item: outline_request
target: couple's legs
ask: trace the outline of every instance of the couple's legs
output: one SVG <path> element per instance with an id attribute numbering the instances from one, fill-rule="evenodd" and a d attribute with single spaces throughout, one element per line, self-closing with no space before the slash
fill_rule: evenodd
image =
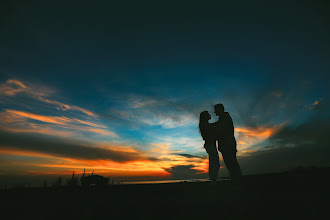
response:
<path id="1" fill-rule="evenodd" d="M 217 179 L 218 175 L 218 173 L 220 166 L 218 151 L 217 152 L 216 146 L 211 146 L 207 148 L 206 147 L 207 154 L 208 152 L 209 160 L 209 176 L 212 183 L 215 183 Z"/>
<path id="2" fill-rule="evenodd" d="M 229 172 L 233 184 L 239 184 L 241 181 L 242 173 L 236 157 L 236 152 L 234 151 L 223 151 L 225 152 L 221 152 L 224 160 L 224 162 Z"/>

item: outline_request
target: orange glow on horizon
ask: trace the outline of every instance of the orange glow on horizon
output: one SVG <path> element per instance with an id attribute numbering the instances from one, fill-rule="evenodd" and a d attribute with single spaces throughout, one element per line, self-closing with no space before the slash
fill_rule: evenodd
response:
<path id="1" fill-rule="evenodd" d="M 237 136 L 237 144 L 238 150 L 242 151 L 247 149 L 250 146 L 261 142 L 267 139 L 279 131 L 284 125 L 285 124 L 281 124 L 271 127 L 267 127 L 263 126 L 255 128 L 243 127 L 241 127 L 235 128 L 235 136 Z"/>
<path id="2" fill-rule="evenodd" d="M 145 176 L 157 178 L 170 178 L 172 175 L 164 170 L 177 165 L 195 165 L 194 169 L 198 170 L 201 173 L 208 173 L 208 160 L 206 159 L 193 161 L 185 161 L 183 157 L 179 156 L 174 161 L 153 161 L 139 160 L 122 163 L 105 160 L 88 160 L 67 158 L 59 157 L 42 153 L 30 151 L 23 151 L 18 149 L 6 148 L 2 147 L 0 150 L 0 155 L 22 156 L 31 157 L 40 157 L 40 160 L 36 159 L 35 162 L 30 161 L 28 162 L 11 160 L 11 165 L 18 173 L 22 173 L 25 175 L 68 175 L 75 171 L 75 174 L 82 174 L 83 170 L 94 170 L 95 173 L 101 174 L 105 174 L 109 176 L 134 177 L 141 177 Z M 122 150 L 134 151 L 128 147 Z M 48 160 L 43 158 L 52 158 Z"/>
<path id="3" fill-rule="evenodd" d="M 48 172 L 53 174 L 58 173 L 58 169 L 63 170 L 59 173 L 62 173 L 66 170 L 70 170 L 63 173 L 71 172 L 72 174 L 72 170 L 79 170 L 83 171 L 85 169 L 94 170 L 100 172 L 105 172 L 115 174 L 118 176 L 132 176 L 145 175 L 149 176 L 154 174 L 161 175 L 169 175 L 162 167 L 161 163 L 152 161 L 141 160 L 133 161 L 122 163 L 104 160 L 91 160 L 75 159 L 59 157 L 42 153 L 30 151 L 23 151 L 18 149 L 6 148 L 2 147 L 0 150 L 0 155 L 23 156 L 30 157 L 51 158 L 59 161 L 57 162 L 48 163 L 36 161 L 37 162 L 31 162 L 16 161 L 12 160 L 12 166 L 16 164 L 17 169 L 21 170 L 31 166 L 35 167 L 34 174 L 39 172 L 46 173 Z M 45 168 L 49 168 L 49 171 L 44 171 Z"/>

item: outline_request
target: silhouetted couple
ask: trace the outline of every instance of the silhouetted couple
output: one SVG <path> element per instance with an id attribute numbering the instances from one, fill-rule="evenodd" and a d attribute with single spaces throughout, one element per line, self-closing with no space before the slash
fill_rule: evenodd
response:
<path id="1" fill-rule="evenodd" d="M 219 118 L 217 122 L 213 123 L 208 122 L 211 118 L 210 114 L 206 111 L 201 112 L 200 115 L 199 128 L 201 135 L 205 142 L 204 146 L 209 156 L 209 175 L 212 185 L 216 184 L 218 173 L 220 166 L 218 151 L 219 150 L 223 157 L 224 162 L 228 170 L 233 184 L 236 185 L 240 185 L 242 176 L 240 168 L 236 158 L 237 148 L 236 141 L 234 135 L 234 127 L 232 119 L 228 112 L 224 112 L 224 107 L 221 103 L 214 106 L 214 112 Z M 218 146 L 215 144 L 218 143 Z"/>

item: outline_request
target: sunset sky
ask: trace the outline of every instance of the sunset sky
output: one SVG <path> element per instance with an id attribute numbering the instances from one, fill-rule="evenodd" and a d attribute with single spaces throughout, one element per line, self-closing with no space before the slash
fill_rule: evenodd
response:
<path id="1" fill-rule="evenodd" d="M 123 181 L 166 179 L 207 178 L 208 159 L 198 129 L 198 118 L 201 111 L 208 110 L 212 116 L 212 122 L 218 120 L 213 111 L 213 104 L 222 103 L 233 118 L 238 146 L 238 160 L 244 174 L 286 171 L 298 166 L 330 166 L 329 153 L 330 113 L 329 109 L 330 79 L 330 18 L 326 1 L 281 1 L 233 3 L 218 0 L 216 4 L 197 2 L 176 4 L 133 1 L 120 3 L 95 3 L 91 1 L 10 1 L 1 4 L 0 53 L 0 182 L 28 181 L 35 177 L 45 178 L 85 171 L 118 178 Z M 223 160 L 219 176 L 227 176 Z"/>

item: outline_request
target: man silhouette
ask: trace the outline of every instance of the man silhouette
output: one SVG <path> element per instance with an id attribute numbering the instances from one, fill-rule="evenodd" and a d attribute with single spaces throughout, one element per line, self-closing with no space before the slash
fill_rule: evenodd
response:
<path id="1" fill-rule="evenodd" d="M 218 121 L 214 123 L 215 128 L 216 132 L 216 137 L 218 144 L 218 149 L 221 153 L 223 157 L 224 162 L 228 170 L 233 184 L 236 185 L 240 184 L 242 175 L 240 167 L 236 158 L 237 146 L 234 134 L 234 127 L 232 119 L 228 112 L 224 112 L 224 106 L 221 104 L 216 104 L 214 107 L 215 114 L 219 117 Z"/>

